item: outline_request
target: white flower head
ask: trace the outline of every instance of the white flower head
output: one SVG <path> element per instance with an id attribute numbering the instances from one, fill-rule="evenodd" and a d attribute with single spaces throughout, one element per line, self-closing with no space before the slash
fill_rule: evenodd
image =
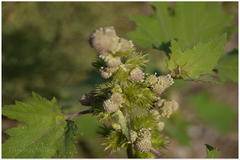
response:
<path id="1" fill-rule="evenodd" d="M 144 76 L 144 74 L 142 70 L 138 68 L 133 69 L 130 73 L 130 80 L 135 81 L 139 81 L 143 80 Z"/>
<path id="2" fill-rule="evenodd" d="M 113 93 L 110 99 L 113 103 L 117 105 L 121 105 L 123 103 L 123 99 L 120 93 Z"/>
<path id="3" fill-rule="evenodd" d="M 157 82 L 153 87 L 154 92 L 155 92 L 159 95 L 167 88 L 171 86 L 174 82 L 173 79 L 172 79 L 170 74 L 162 76 L 160 76 L 158 77 L 158 81 Z"/>
<path id="4" fill-rule="evenodd" d="M 152 146 L 151 141 L 150 139 L 137 139 L 135 146 L 135 147 L 138 151 L 146 153 L 149 152 Z"/>
<path id="5" fill-rule="evenodd" d="M 161 109 L 162 113 L 161 111 L 161 116 L 169 118 L 171 114 L 175 112 L 178 108 L 179 105 L 178 104 L 176 101 L 172 100 L 169 101 L 165 100 Z"/>
<path id="6" fill-rule="evenodd" d="M 121 63 L 121 58 L 119 57 L 114 57 L 111 55 L 107 55 L 109 56 L 105 56 L 103 57 L 102 55 L 102 58 L 105 62 L 108 67 L 113 68 L 118 67 Z"/>
<path id="7" fill-rule="evenodd" d="M 104 27 L 94 31 L 91 36 L 90 42 L 92 47 L 96 49 L 98 53 L 102 54 L 106 54 L 106 52 L 115 53 L 117 51 L 119 43 L 119 38 L 116 34 L 114 27 L 110 26 L 111 27 Z"/>
<path id="8" fill-rule="evenodd" d="M 117 107 L 119 106 L 115 104 L 109 99 L 105 101 L 104 101 L 103 105 L 104 109 L 107 113 L 111 113 L 117 111 L 119 107 Z"/>

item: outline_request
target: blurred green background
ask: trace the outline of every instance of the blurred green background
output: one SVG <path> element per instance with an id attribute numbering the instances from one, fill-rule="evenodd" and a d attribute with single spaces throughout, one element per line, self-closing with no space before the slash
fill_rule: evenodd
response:
<path id="1" fill-rule="evenodd" d="M 89 36 L 93 30 L 103 26 L 114 26 L 119 36 L 126 37 L 126 33 L 135 29 L 135 24 L 127 18 L 127 15 L 143 15 L 147 16 L 152 14 L 153 10 L 149 4 L 140 2 L 119 2 L 115 3 L 111 2 L 98 3 L 94 2 L 53 2 L 49 3 L 45 2 L 2 2 L 2 38 L 3 42 L 2 59 L 2 106 L 12 104 L 17 100 L 23 100 L 30 96 L 33 91 L 44 97 L 51 98 L 56 96 L 65 113 L 72 113 L 87 109 L 78 102 L 81 95 L 92 90 L 95 86 L 104 81 L 91 65 L 97 56 L 95 52 L 88 43 Z M 204 83 L 189 82 L 177 81 L 173 87 L 165 95 L 180 102 L 180 107 L 178 112 L 167 122 L 166 133 L 170 138 L 170 143 L 166 150 L 162 150 L 169 157 L 189 157 L 193 158 L 206 156 L 204 144 L 207 143 L 220 149 L 221 151 L 221 157 L 229 157 L 233 158 L 238 156 L 238 134 L 237 130 L 238 94 L 238 87 L 237 83 L 227 83 L 223 85 Z M 96 119 L 90 115 L 79 117 L 81 135 L 79 135 L 77 145 L 79 152 L 75 157 L 97 158 L 114 157 L 126 157 L 125 152 L 118 152 L 113 155 L 103 151 L 104 147 L 101 145 L 104 141 L 102 137 L 97 134 L 99 124 Z M 143 53 L 149 53 L 150 62 L 145 69 L 148 72 L 166 73 L 166 63 L 167 57 L 165 53 L 152 49 L 143 49 Z M 237 27 L 237 3 L 222 3 L 224 9 L 235 17 L 233 22 Z M 21 123 L 3 117 L 3 142 L 8 137 L 4 131 Z M 226 52 L 236 48 L 238 43 L 237 33 L 234 33 L 231 39 L 226 46 Z"/>

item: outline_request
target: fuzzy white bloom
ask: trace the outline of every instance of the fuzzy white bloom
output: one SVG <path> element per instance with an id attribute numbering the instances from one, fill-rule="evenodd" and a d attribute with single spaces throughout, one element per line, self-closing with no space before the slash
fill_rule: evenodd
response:
<path id="1" fill-rule="evenodd" d="M 137 68 L 133 69 L 130 73 L 130 80 L 135 81 L 139 81 L 143 80 L 144 76 L 144 74 L 141 69 Z"/>
<path id="2" fill-rule="evenodd" d="M 134 143 L 136 141 L 137 137 L 137 132 L 136 132 L 132 130 L 130 130 L 130 139 L 131 143 Z"/>
<path id="3" fill-rule="evenodd" d="M 125 52 L 134 47 L 133 43 L 131 42 L 133 41 L 129 41 L 123 38 L 120 38 L 119 45 L 119 52 Z"/>
<path id="4" fill-rule="evenodd" d="M 120 93 L 113 93 L 110 99 L 113 103 L 117 105 L 121 105 L 123 103 L 123 99 Z"/>
<path id="5" fill-rule="evenodd" d="M 172 79 L 170 74 L 167 75 L 158 77 L 158 80 L 157 85 L 156 83 L 153 87 L 154 92 L 155 92 L 159 95 L 167 88 L 171 86 L 174 82 L 173 79 Z"/>
<path id="6" fill-rule="evenodd" d="M 116 34 L 114 27 L 110 26 L 111 27 L 107 27 L 101 28 L 99 29 L 94 31 L 91 36 L 90 42 L 92 47 L 96 49 L 98 53 L 103 54 L 105 54 L 109 52 L 111 53 L 115 53 L 118 49 L 119 45 L 119 39 L 120 39 Z"/>
<path id="7" fill-rule="evenodd" d="M 159 120 L 160 116 L 159 110 L 158 112 L 156 109 L 154 109 L 149 112 L 154 116 L 154 118 L 155 120 Z"/>
<path id="8" fill-rule="evenodd" d="M 163 130 L 165 125 L 164 122 L 159 122 L 158 121 L 157 126 L 158 131 L 162 131 Z"/>
<path id="9" fill-rule="evenodd" d="M 117 107 L 119 106 L 115 104 L 109 99 L 105 101 L 104 101 L 103 105 L 104 109 L 107 113 L 111 113 L 117 111 L 119 107 Z"/>
<path id="10" fill-rule="evenodd" d="M 162 113 L 161 111 L 161 116 L 169 118 L 171 114 L 175 112 L 178 108 L 179 106 L 177 102 L 173 100 L 169 101 L 165 100 L 161 109 Z"/>

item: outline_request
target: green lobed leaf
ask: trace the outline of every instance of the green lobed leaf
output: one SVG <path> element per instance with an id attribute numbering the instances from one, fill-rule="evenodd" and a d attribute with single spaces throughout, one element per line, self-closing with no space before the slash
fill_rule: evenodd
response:
<path id="1" fill-rule="evenodd" d="M 207 158 L 217 158 L 219 154 L 219 150 L 207 144 L 205 144 L 207 152 Z"/>
<path id="2" fill-rule="evenodd" d="M 195 109 L 197 117 L 205 124 L 213 126 L 220 131 L 224 132 L 228 132 L 232 130 L 233 126 L 233 123 L 236 117 L 236 113 L 237 113 L 232 107 L 216 100 L 211 98 L 207 92 L 202 92 L 192 96 L 189 100 L 191 107 L 193 107 Z"/>
<path id="3" fill-rule="evenodd" d="M 216 65 L 219 58 L 223 52 L 224 46 L 226 42 L 226 34 L 223 35 L 218 37 L 212 40 L 207 43 L 199 43 L 191 49 L 187 49 L 184 51 L 181 49 L 179 43 L 175 41 L 172 41 L 172 45 L 171 48 L 172 54 L 170 55 L 170 59 L 168 62 L 168 67 L 171 72 L 173 77 L 181 78 L 185 79 L 198 78 L 202 75 L 207 74 L 212 72 L 212 70 Z"/>
<path id="4" fill-rule="evenodd" d="M 64 136 L 63 136 L 58 140 L 59 142 L 59 147 L 57 153 L 57 157 L 60 158 L 72 158 L 77 152 L 77 150 L 75 144 L 75 138 L 78 132 L 77 131 L 77 126 L 74 121 L 70 120 L 67 120 L 67 124 L 65 128 Z"/>
<path id="5" fill-rule="evenodd" d="M 234 50 L 236 51 L 236 54 L 228 54 L 224 56 L 219 60 L 217 65 L 216 68 L 218 72 L 218 75 L 221 80 L 221 81 L 226 82 L 232 81 L 234 82 L 238 82 L 238 50 Z"/>
<path id="6" fill-rule="evenodd" d="M 135 21 L 137 27 L 135 31 L 128 33 L 128 37 L 136 43 L 141 46 L 145 47 L 162 48 L 162 45 L 174 39 L 179 40 L 179 47 L 183 50 L 189 47 L 191 48 L 199 42 L 207 42 L 215 36 L 223 34 L 227 28 L 231 27 L 232 16 L 225 13 L 221 6 L 220 2 L 176 2 L 174 6 L 169 6 L 170 3 L 162 2 L 154 2 L 156 3 L 151 3 L 154 8 L 154 12 L 152 16 L 128 16 L 131 20 Z"/>
<path id="7" fill-rule="evenodd" d="M 3 144 L 2 153 L 2 157 L 7 158 L 50 158 L 56 154 L 57 146 L 57 142 L 60 137 L 64 134 L 64 128 L 66 125 L 65 119 L 68 118 L 62 114 L 57 103 L 55 99 L 49 100 L 45 99 L 34 93 L 33 93 L 31 98 L 30 98 L 24 103 L 20 102 L 16 102 L 16 104 L 3 107 L 2 113 L 9 118 L 24 122 L 25 125 L 17 126 L 19 127 L 9 129 L 5 132 L 11 137 Z"/>
<path id="8" fill-rule="evenodd" d="M 96 133 L 99 127 L 100 127 L 100 123 L 99 123 L 97 118 L 89 114 L 87 114 L 85 115 L 79 116 L 74 118 L 73 120 L 77 126 L 77 132 L 82 134 L 83 136 L 88 137 L 92 137 L 96 136 L 97 133 Z"/>

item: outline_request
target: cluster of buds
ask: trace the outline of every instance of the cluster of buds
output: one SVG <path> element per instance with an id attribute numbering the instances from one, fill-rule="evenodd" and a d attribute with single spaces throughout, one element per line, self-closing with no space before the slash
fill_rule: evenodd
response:
<path id="1" fill-rule="evenodd" d="M 156 133 L 155 131 L 161 132 L 164 128 L 165 124 L 162 121 L 163 116 L 168 118 L 178 108 L 178 104 L 174 101 L 169 101 L 161 98 L 160 95 L 169 87 L 173 84 L 173 80 L 170 74 L 160 76 L 156 76 L 156 74 L 150 75 L 144 73 L 141 68 L 146 63 L 145 56 L 137 52 L 136 51 L 131 41 L 118 37 L 113 27 L 103 27 L 93 32 L 90 39 L 91 46 L 98 52 L 98 60 L 95 66 L 98 68 L 103 78 L 107 79 L 113 76 L 112 82 L 107 82 L 106 85 L 100 86 L 96 91 L 89 94 L 83 95 L 80 101 L 83 105 L 88 105 L 93 106 L 94 113 L 103 121 L 107 127 L 111 126 L 114 131 L 110 135 L 115 139 L 119 138 L 117 133 L 121 132 L 126 137 L 125 142 L 120 142 L 117 144 L 109 139 L 107 148 L 110 148 L 116 150 L 124 144 L 129 143 L 133 145 L 135 150 L 146 153 L 152 151 L 152 142 L 157 146 L 156 137 L 151 135 L 151 133 Z M 147 114 L 152 114 L 153 118 L 146 117 Z M 111 96 L 108 96 L 109 92 L 111 92 Z M 144 121 L 150 121 L 145 124 Z M 109 98 L 105 98 L 106 94 Z"/>
<path id="2" fill-rule="evenodd" d="M 155 93 L 158 95 L 162 95 L 160 94 L 164 92 L 166 88 L 170 87 L 174 82 L 173 79 L 170 74 L 157 77 L 156 74 L 155 75 L 151 75 L 147 77 L 145 81 L 146 81 L 146 83 L 150 85 Z"/>
<path id="3" fill-rule="evenodd" d="M 134 45 L 133 45 L 132 41 L 129 41 L 123 38 L 118 37 L 116 34 L 114 27 L 110 26 L 111 27 L 107 27 L 101 28 L 93 32 L 90 39 L 91 46 L 99 53 L 99 58 L 100 58 L 104 61 L 106 65 L 105 67 L 101 67 L 100 70 L 102 77 L 106 79 L 110 78 L 112 75 L 118 68 L 122 63 L 121 61 L 121 57 L 116 55 L 116 53 L 123 52 L 125 52 L 131 49 L 134 49 Z"/>
<path id="4" fill-rule="evenodd" d="M 117 111 L 123 102 L 123 99 L 120 93 L 113 93 L 111 97 L 108 99 L 104 101 L 103 105 L 104 109 L 106 112 L 107 113 L 111 113 Z"/>

